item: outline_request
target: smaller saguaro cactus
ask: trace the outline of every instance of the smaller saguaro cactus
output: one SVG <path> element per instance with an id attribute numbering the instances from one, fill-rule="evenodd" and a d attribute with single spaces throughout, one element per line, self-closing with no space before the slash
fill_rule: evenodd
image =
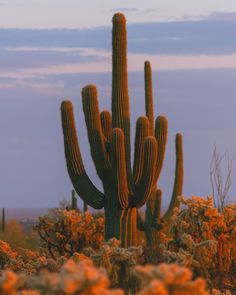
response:
<path id="1" fill-rule="evenodd" d="M 79 211 L 77 201 L 76 193 L 74 189 L 72 189 L 71 202 L 71 210 L 74 210 Z M 84 200 L 83 203 L 83 213 L 87 212 L 88 210 L 88 206 L 86 202 Z"/>
<path id="2" fill-rule="evenodd" d="M 137 216 L 138 229 L 145 232 L 147 247 L 151 250 L 152 258 L 153 260 L 153 255 L 158 257 L 160 238 L 160 231 L 163 226 L 163 222 L 167 224 L 169 222 L 175 207 L 179 207 L 180 205 L 178 198 L 182 193 L 183 183 L 183 158 L 182 135 L 178 132 L 175 139 L 176 160 L 175 169 L 175 177 L 172 197 L 168 209 L 165 214 L 161 217 L 161 213 L 162 191 L 155 185 L 146 204 L 145 220 L 141 216 L 139 212 Z M 154 125 L 154 118 L 152 86 L 152 75 L 150 62 L 146 61 L 144 66 L 145 90 L 145 98 L 146 116 L 149 121 L 149 135 L 155 135 L 158 143 L 158 154 L 157 169 L 158 179 L 163 165 L 165 153 L 168 129 L 168 123 L 165 117 L 161 116 L 158 116 Z"/>
<path id="3" fill-rule="evenodd" d="M 75 210 L 78 211 L 77 199 L 75 190 L 73 189 L 72 188 L 71 201 L 71 210 Z"/>
<path id="4" fill-rule="evenodd" d="M 5 231 L 5 208 L 2 208 L 2 224 L 1 225 L 3 234 Z"/>
<path id="5" fill-rule="evenodd" d="M 86 202 L 83 202 L 83 213 L 87 212 L 88 210 L 88 206 Z"/>

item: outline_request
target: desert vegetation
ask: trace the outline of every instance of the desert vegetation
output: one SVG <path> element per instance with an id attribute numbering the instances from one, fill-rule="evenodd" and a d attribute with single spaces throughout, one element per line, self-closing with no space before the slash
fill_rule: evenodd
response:
<path id="1" fill-rule="evenodd" d="M 182 196 L 184 171 L 183 135 L 177 132 L 175 140 L 176 161 L 171 200 L 166 212 L 162 213 L 162 191 L 158 184 L 164 161 L 168 130 L 168 119 L 162 115 L 154 119 L 154 102 L 152 90 L 152 75 L 150 62 L 145 60 L 144 67 L 145 95 L 145 115 L 137 119 L 135 137 L 133 165 L 131 162 L 130 117 L 127 64 L 127 45 L 126 20 L 124 14 L 118 13 L 113 16 L 112 43 L 112 87 L 111 112 L 107 110 L 100 111 L 96 86 L 89 84 L 82 89 L 82 98 L 83 108 L 92 157 L 98 177 L 102 180 L 103 192 L 95 187 L 85 170 L 78 142 L 72 103 L 67 100 L 61 103 L 61 114 L 67 170 L 74 188 L 84 203 L 84 212 L 79 211 L 76 195 L 73 191 L 71 204 L 52 210 L 46 215 L 40 217 L 38 223 L 27 237 L 17 223 L 2 221 L 2 230 L 0 244 L 0 294 L 11 295 L 75 294 L 87 295 L 100 294 L 177 295 L 236 294 L 236 205 L 224 202 L 217 206 L 212 197 L 203 198 L 196 196 L 186 198 Z M 95 209 L 103 209 L 102 213 L 96 214 L 88 209 L 88 205 Z"/>

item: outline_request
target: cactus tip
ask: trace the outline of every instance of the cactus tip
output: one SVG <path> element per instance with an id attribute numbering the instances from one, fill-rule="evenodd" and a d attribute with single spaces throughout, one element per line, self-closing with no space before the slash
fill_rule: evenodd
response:
<path id="1" fill-rule="evenodd" d="M 64 100 L 61 104 L 61 110 L 72 110 L 73 108 L 72 102 L 69 100 Z"/>
<path id="2" fill-rule="evenodd" d="M 113 16 L 112 21 L 114 23 L 123 23 L 121 22 L 125 23 L 126 21 L 125 15 L 123 13 L 117 12 L 119 13 L 115 13 Z"/>

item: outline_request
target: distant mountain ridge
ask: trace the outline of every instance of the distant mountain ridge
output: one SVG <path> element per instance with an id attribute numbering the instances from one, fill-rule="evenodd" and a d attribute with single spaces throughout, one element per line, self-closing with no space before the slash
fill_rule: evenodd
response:
<path id="1" fill-rule="evenodd" d="M 36 219 L 40 216 L 42 216 L 48 213 L 51 208 L 5 208 L 5 212 L 6 220 L 10 220 L 12 219 L 20 221 L 20 220 L 27 219 Z"/>
<path id="2" fill-rule="evenodd" d="M 52 208 L 5 208 L 5 212 L 6 220 L 10 220 L 15 219 L 13 220 L 21 221 L 25 219 L 36 219 L 40 216 L 42 216 L 48 213 Z M 90 207 L 89 206 L 89 211 L 93 213 L 95 212 L 99 212 L 99 210 L 94 210 Z M 162 214 L 167 210 L 167 206 L 163 206 L 161 212 L 163 213 Z M 145 213 L 145 208 L 144 206 L 141 210 L 142 213 L 140 214 L 144 215 Z M 1 208 L 0 210 L 0 218 L 1 216 Z M 81 208 L 80 208 L 81 210 L 83 209 Z"/>

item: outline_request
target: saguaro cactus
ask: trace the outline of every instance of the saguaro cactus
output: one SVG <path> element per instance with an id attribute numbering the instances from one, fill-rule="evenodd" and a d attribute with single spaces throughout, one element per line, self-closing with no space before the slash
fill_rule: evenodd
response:
<path id="1" fill-rule="evenodd" d="M 90 206 L 96 209 L 105 208 L 105 235 L 106 239 L 113 237 L 120 239 L 124 247 L 136 245 L 137 215 L 137 209 L 143 206 L 152 192 L 160 173 L 160 165 L 164 162 L 158 150 L 162 150 L 163 127 L 168 121 L 163 117 L 157 117 L 155 131 L 152 135 L 149 130 L 155 127 L 150 124 L 151 120 L 146 117 L 139 117 L 136 124 L 135 151 L 133 170 L 131 167 L 130 146 L 130 114 L 128 88 L 126 20 L 123 14 L 118 13 L 113 16 L 112 45 L 112 114 L 106 110 L 100 113 L 98 104 L 97 91 L 95 85 L 88 85 L 82 89 L 83 110 L 85 118 L 92 157 L 97 173 L 103 184 L 103 192 L 99 191 L 90 180 L 85 170 L 80 151 L 75 125 L 72 102 L 68 101 L 62 102 L 61 109 L 65 151 L 68 172 L 74 187 L 79 196 Z"/>
<path id="2" fill-rule="evenodd" d="M 70 208 L 71 210 L 80 211 L 78 207 L 76 193 L 74 189 L 72 189 L 71 196 L 71 204 Z M 88 211 L 88 207 L 87 203 L 83 201 L 83 214 Z"/>
<path id="3" fill-rule="evenodd" d="M 183 184 L 183 158 L 182 135 L 178 133 L 175 140 L 176 155 L 175 176 L 173 191 L 170 204 L 165 214 L 161 217 L 161 211 L 162 191 L 155 184 L 147 202 L 145 217 L 144 220 L 138 212 L 138 229 L 145 232 L 147 245 L 150 249 L 153 255 L 158 255 L 159 251 L 160 230 L 162 229 L 162 222 L 169 222 L 171 216 L 174 208 L 181 206 L 177 198 L 182 194 Z M 154 119 L 152 85 L 152 76 L 150 63 L 146 60 L 144 69 L 145 75 L 145 101 L 146 115 L 149 121 L 149 135 L 155 135 L 158 145 L 157 167 L 156 171 L 158 180 L 163 164 L 167 139 L 168 126 L 166 118 L 162 116 L 157 117 L 154 130 Z"/>
<path id="4" fill-rule="evenodd" d="M 74 189 L 72 189 L 71 196 L 71 208 L 69 209 L 74 210 L 78 211 L 78 207 L 77 202 L 76 193 Z"/>
<path id="5" fill-rule="evenodd" d="M 5 208 L 2 208 L 2 223 L 1 224 L 3 234 L 5 231 Z"/>

